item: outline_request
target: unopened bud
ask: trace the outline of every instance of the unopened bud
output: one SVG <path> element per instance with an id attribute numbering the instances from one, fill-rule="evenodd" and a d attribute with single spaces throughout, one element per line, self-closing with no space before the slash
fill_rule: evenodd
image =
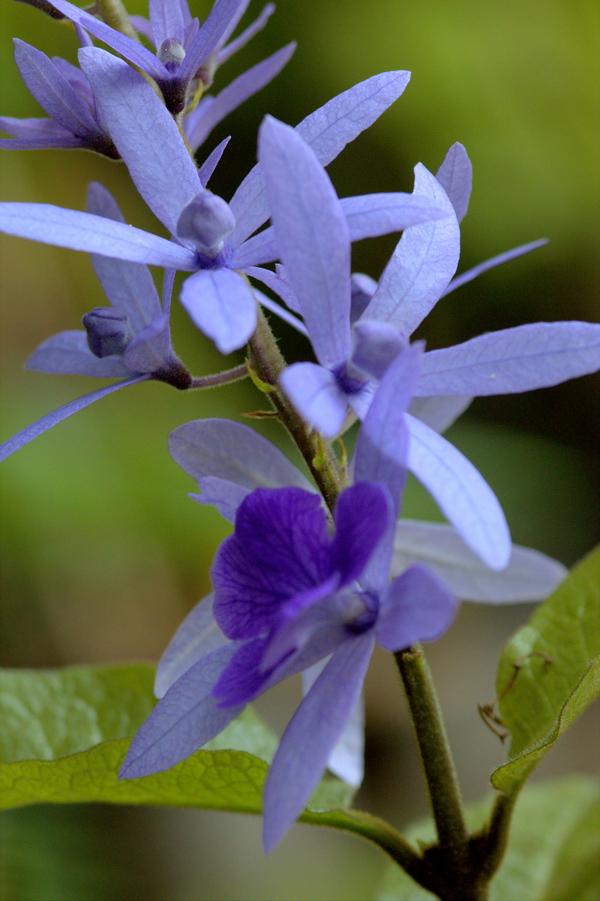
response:
<path id="1" fill-rule="evenodd" d="M 173 38 L 167 38 L 161 45 L 157 53 L 158 58 L 170 72 L 176 70 L 184 60 L 186 54 L 184 48 L 180 42 Z"/>
<path id="2" fill-rule="evenodd" d="M 209 191 L 205 190 L 200 193 L 186 206 L 181 214 L 177 224 L 177 236 L 185 240 L 191 240 L 200 251 L 210 257 L 215 257 L 223 248 L 225 240 L 235 227 L 235 218 L 229 205 L 220 197 Z"/>
<path id="3" fill-rule="evenodd" d="M 87 333 L 88 346 L 94 355 L 101 358 L 113 355 L 120 355 L 124 352 L 132 337 L 132 332 L 128 318 L 126 314 L 112 307 L 95 308 L 84 316 L 82 321 Z"/>

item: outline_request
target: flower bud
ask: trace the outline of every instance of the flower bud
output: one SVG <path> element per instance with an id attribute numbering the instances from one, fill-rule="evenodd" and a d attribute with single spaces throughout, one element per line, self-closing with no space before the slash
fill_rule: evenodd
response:
<path id="1" fill-rule="evenodd" d="M 180 42 L 173 38 L 167 38 L 161 45 L 157 53 L 158 58 L 170 72 L 175 71 L 183 61 L 186 55 L 185 50 Z"/>
<path id="2" fill-rule="evenodd" d="M 200 251 L 210 257 L 215 257 L 223 248 L 225 240 L 235 227 L 235 219 L 230 207 L 222 198 L 205 189 L 197 195 L 183 210 L 177 224 L 177 234 L 180 238 L 192 241 Z"/>
<path id="3" fill-rule="evenodd" d="M 94 355 L 101 358 L 113 355 L 121 355 L 125 350 L 133 335 L 128 318 L 126 314 L 112 307 L 95 308 L 84 316 L 82 321 L 87 333 L 88 346 Z"/>

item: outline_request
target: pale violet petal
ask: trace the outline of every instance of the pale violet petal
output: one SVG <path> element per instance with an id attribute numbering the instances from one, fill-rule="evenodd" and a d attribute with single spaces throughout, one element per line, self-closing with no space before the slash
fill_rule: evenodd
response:
<path id="1" fill-rule="evenodd" d="M 131 372 L 118 356 L 96 357 L 89 349 L 86 332 L 82 330 L 64 331 L 51 337 L 40 344 L 28 359 L 26 365 L 29 370 L 51 373 L 92 376 L 102 378 L 120 377 L 118 378 L 131 377 Z"/>
<path id="2" fill-rule="evenodd" d="M 252 335 L 256 327 L 256 301 L 252 289 L 244 277 L 233 271 L 226 269 L 200 271 L 188 278 L 182 286 L 181 301 L 196 326 L 213 341 L 221 353 L 228 354 L 242 347 Z"/>
<path id="3" fill-rule="evenodd" d="M 447 396 L 414 397 L 409 408 L 410 414 L 423 422 L 432 429 L 442 434 L 468 409 L 472 402 L 473 397 Z"/>
<path id="4" fill-rule="evenodd" d="M 434 572 L 419 564 L 415 564 L 393 580 L 387 589 L 381 603 L 380 614 L 375 628 L 377 641 L 388 650 L 394 652 L 400 651 L 420 642 L 435 641 L 445 633 L 454 620 L 458 606 L 457 601 L 443 581 Z"/>
<path id="5" fill-rule="evenodd" d="M 442 296 L 444 297 L 483 274 L 487 271 L 542 247 L 548 244 L 548 239 L 542 238 L 514 248 L 491 258 L 460 274 L 452 280 Z"/>
<path id="6" fill-rule="evenodd" d="M 452 204 L 459 222 L 464 218 L 467 212 L 472 189 L 472 165 L 466 150 L 462 144 L 458 142 L 451 146 L 436 174 L 437 179 L 444 189 Z"/>
<path id="7" fill-rule="evenodd" d="M 305 421 L 327 438 L 334 438 L 340 431 L 345 419 L 348 407 L 348 398 L 339 386 L 335 377 L 328 369 L 312 363 L 295 363 L 285 369 L 279 379 L 286 395 Z"/>

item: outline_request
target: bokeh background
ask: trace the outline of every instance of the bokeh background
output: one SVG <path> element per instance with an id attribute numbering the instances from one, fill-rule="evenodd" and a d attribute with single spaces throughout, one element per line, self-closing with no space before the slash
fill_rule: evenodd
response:
<path id="1" fill-rule="evenodd" d="M 422 331 L 430 348 L 453 343 L 485 331 L 537 320 L 582 319 L 600 322 L 598 215 L 600 8 L 594 0 L 468 0 L 415 2 L 340 0 L 282 0 L 267 30 L 219 74 L 217 87 L 293 38 L 300 42 L 295 58 L 278 80 L 230 118 L 208 141 L 207 151 L 229 132 L 235 137 L 213 187 L 228 197 L 255 159 L 256 129 L 265 111 L 294 123 L 335 94 L 373 73 L 397 67 L 413 70 L 412 84 L 394 108 L 330 168 L 340 194 L 411 189 L 411 168 L 418 160 L 435 169 L 454 140 L 465 143 L 475 166 L 472 206 L 463 227 L 462 269 L 511 246 L 546 235 L 550 246 L 479 279 L 441 303 Z M 154 383 L 115 395 L 64 424 L 4 464 L 1 471 L 2 601 L 0 608 L 0 662 L 2 666 L 33 667 L 157 657 L 186 611 L 208 590 L 210 560 L 228 526 L 185 496 L 194 486 L 168 457 L 166 439 L 170 429 L 193 418 L 215 415 L 238 418 L 258 402 L 248 385 L 190 397 Z M 41 899 L 215 899 L 364 899 L 372 896 L 385 862 L 377 851 L 350 838 L 298 826 L 275 854 L 263 861 L 257 820 L 201 812 L 92 807 L 58 809 L 43 807 L 0 816 L 0 899 Z M 600 375 L 548 391 L 476 402 L 449 436 L 483 470 L 505 507 L 516 541 L 538 547 L 571 565 L 600 538 Z M 86 380 L 27 373 L 22 364 L 35 345 L 54 331 L 76 327 L 83 312 L 104 302 L 86 256 L 7 239 L 2 243 L 1 366 L 1 437 L 6 437 L 39 416 L 91 388 Z M 430 651 L 468 800 L 484 794 L 490 769 L 502 759 L 503 748 L 477 716 L 477 704 L 493 700 L 495 664 L 500 648 L 531 611 L 528 606 L 494 609 L 465 605 L 454 629 Z M 378 658 L 368 680 L 368 777 L 358 803 L 400 825 L 426 811 L 410 729 L 394 669 L 385 657 Z M 131 186 L 123 167 L 81 151 L 2 153 L 2 198 L 83 207 L 87 181 L 98 178 L 116 193 L 130 221 L 144 228 L 157 225 Z M 39 115 L 13 64 L 11 35 L 74 60 L 76 47 L 72 32 L 29 7 L 2 0 L 0 84 L 2 114 Z M 565 771 L 595 771 L 600 750 L 597 712 L 590 711 L 540 768 L 539 778 Z M 177 349 L 196 373 L 215 371 L 223 363 L 176 306 L 174 328 Z M 364 243 L 356 248 L 354 268 L 378 276 L 393 245 L 392 239 Z M 297 685 L 277 690 L 260 709 L 280 729 L 297 700 Z M 412 483 L 405 508 L 408 515 L 438 518 L 434 504 Z M 283 328 L 283 341 L 291 357 L 304 353 L 302 345 Z M 194 13 L 204 16 L 209 0 L 190 0 Z M 144 12 L 145 0 L 130 0 L 131 12 Z M 282 442 L 276 429 L 264 433 Z"/>

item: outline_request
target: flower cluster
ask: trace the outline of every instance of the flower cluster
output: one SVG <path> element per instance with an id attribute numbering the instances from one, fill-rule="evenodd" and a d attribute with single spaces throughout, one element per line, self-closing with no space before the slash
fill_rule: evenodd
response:
<path id="1" fill-rule="evenodd" d="M 471 165 L 463 145 L 453 144 L 435 174 L 419 162 L 412 191 L 338 198 L 325 168 L 401 96 L 411 77 L 404 70 L 377 74 L 340 94 L 293 127 L 267 116 L 259 131 L 258 160 L 228 202 L 207 187 L 230 142 L 222 141 L 198 167 L 193 155 L 225 116 L 274 78 L 294 53 L 292 43 L 246 72 L 214 96 L 207 93 L 222 65 L 268 22 L 271 4 L 236 38 L 232 38 L 250 0 L 217 0 L 203 24 L 192 16 L 186 0 L 149 0 L 149 20 L 131 15 L 117 28 L 65 0 L 27 0 L 42 11 L 75 24 L 79 67 L 15 40 L 15 59 L 25 84 L 49 116 L 45 119 L 0 118 L 4 149 L 83 148 L 123 161 L 139 193 L 166 230 L 159 236 L 127 224 L 106 188 L 90 185 L 86 212 L 33 203 L 0 203 L 0 230 L 11 235 L 90 253 L 109 304 L 83 316 L 83 329 L 59 333 L 37 347 L 27 365 L 37 371 L 117 379 L 39 420 L 0 445 L 3 460 L 46 430 L 114 390 L 153 379 L 187 391 L 251 374 L 260 386 L 266 379 L 256 338 L 266 308 L 306 337 L 307 360 L 284 366 L 264 388 L 277 396 L 276 410 L 291 432 L 322 451 L 322 460 L 306 458 L 316 483 L 251 428 L 219 419 L 187 423 L 171 435 L 171 456 L 200 483 L 199 503 L 214 505 L 235 527 L 219 550 L 212 571 L 214 592 L 186 618 L 160 661 L 155 685 L 159 703 L 134 740 L 120 774 L 125 778 L 141 777 L 172 766 L 216 736 L 249 702 L 291 674 L 304 673 L 305 695 L 281 739 L 265 788 L 265 848 L 272 848 L 299 815 L 326 766 L 356 785 L 362 779 L 360 691 L 375 643 L 393 652 L 442 636 L 453 620 L 459 599 L 502 603 L 544 598 L 564 575 L 561 565 L 534 551 L 513 546 L 503 512 L 491 488 L 471 463 L 441 435 L 475 397 L 530 391 L 600 370 L 600 325 L 581 322 L 539 323 L 488 333 L 452 347 L 430 351 L 410 338 L 439 300 L 483 272 L 540 246 L 544 240 L 515 248 L 458 276 L 461 224 L 471 197 Z M 203 379 L 193 377 L 171 347 L 170 301 L 178 271 L 184 273 L 178 295 L 193 324 L 225 355 L 250 344 L 252 364 Z M 393 233 L 403 233 L 379 280 L 351 271 L 352 242 Z M 427 487 L 449 523 L 443 526 L 400 519 L 404 485 L 410 471 Z M 358 421 L 358 438 L 349 467 L 330 443 Z M 327 510 L 316 485 L 329 460 L 336 471 L 336 488 Z M 162 298 L 148 266 L 162 270 Z M 93 46 L 96 38 L 118 55 Z"/>

